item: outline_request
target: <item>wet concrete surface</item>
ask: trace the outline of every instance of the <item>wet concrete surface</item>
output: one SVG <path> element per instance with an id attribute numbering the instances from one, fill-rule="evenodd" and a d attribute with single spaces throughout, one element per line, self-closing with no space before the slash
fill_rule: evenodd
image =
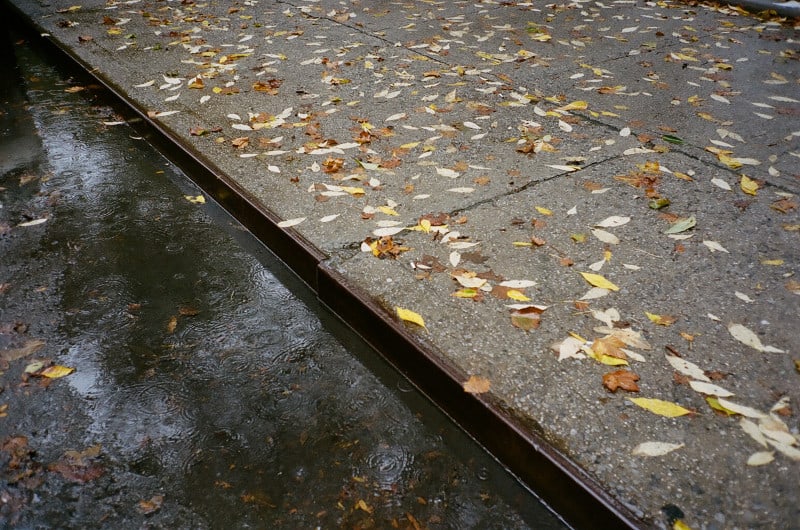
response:
<path id="1" fill-rule="evenodd" d="M 290 272 L 213 203 L 196 203 L 197 187 L 123 123 L 85 79 L 65 77 L 17 34 L 15 43 L 3 42 L 7 76 L 3 78 L 0 205 L 0 527 L 27 528 L 563 528 L 562 524 L 511 476 L 326 311 Z"/>

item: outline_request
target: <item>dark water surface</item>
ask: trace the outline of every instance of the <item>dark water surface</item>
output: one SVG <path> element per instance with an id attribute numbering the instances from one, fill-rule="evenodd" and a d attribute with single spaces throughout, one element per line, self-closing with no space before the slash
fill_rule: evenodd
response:
<path id="1" fill-rule="evenodd" d="M 0 526 L 80 528 L 556 528 L 561 526 L 534 497 L 449 422 L 406 382 L 321 309 L 298 281 L 212 203 L 194 204 L 185 197 L 200 194 L 193 184 L 126 125 L 104 125 L 119 119 L 85 80 L 66 78 L 33 47 L 20 41 L 3 43 L 0 126 L 0 353 L 44 341 L 44 346 L 22 357 L 0 361 Z M 75 373 L 53 380 L 22 373 L 36 359 L 75 368 Z"/>

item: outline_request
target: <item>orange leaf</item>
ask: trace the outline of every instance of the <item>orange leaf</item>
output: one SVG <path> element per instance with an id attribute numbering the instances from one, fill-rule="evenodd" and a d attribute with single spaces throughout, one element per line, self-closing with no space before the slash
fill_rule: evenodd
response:
<path id="1" fill-rule="evenodd" d="M 489 380 L 485 378 L 479 376 L 471 375 L 467 381 L 463 383 L 463 387 L 465 392 L 477 394 L 481 393 L 485 393 L 489 391 L 491 384 Z"/>

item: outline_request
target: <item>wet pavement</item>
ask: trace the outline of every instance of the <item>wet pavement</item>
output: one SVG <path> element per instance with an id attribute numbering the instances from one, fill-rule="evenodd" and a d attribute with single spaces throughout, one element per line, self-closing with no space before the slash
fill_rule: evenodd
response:
<path id="1" fill-rule="evenodd" d="M 238 217 L 306 282 L 321 300 L 375 346 L 576 525 L 591 527 L 602 513 L 623 525 L 665 527 L 679 523 L 701 528 L 793 526 L 800 519 L 798 394 L 800 219 L 799 207 L 800 73 L 797 21 L 768 15 L 762 19 L 738 7 L 676 2 L 576 2 L 542 5 L 514 2 L 203 2 L 33 2 L 13 1 L 50 41 L 91 70 L 169 141 L 194 157 L 191 176 Z"/>
<path id="2" fill-rule="evenodd" d="M 510 475 L 438 411 L 415 388 L 321 307 L 307 287 L 215 204 L 197 202 L 198 188 L 127 125 L 104 125 L 120 120 L 96 86 L 79 77 L 68 77 L 16 34 L 14 44 L 3 42 L 3 91 L 0 197 L 0 526 L 7 528 L 563 528 L 562 524 Z"/>

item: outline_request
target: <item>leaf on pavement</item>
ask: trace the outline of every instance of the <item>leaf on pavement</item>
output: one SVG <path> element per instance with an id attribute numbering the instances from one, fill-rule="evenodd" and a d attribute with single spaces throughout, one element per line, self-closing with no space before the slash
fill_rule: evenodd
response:
<path id="1" fill-rule="evenodd" d="M 676 234 L 684 232 L 696 226 L 696 219 L 693 215 L 689 217 L 680 219 L 670 225 L 668 229 L 664 231 L 664 234 Z"/>
<path id="2" fill-rule="evenodd" d="M 516 305 L 512 307 L 511 316 L 512 325 L 527 332 L 531 330 L 539 327 L 541 320 L 541 315 L 548 306 L 532 305 Z"/>
<path id="3" fill-rule="evenodd" d="M 666 358 L 675 370 L 682 374 L 692 378 L 698 380 L 710 383 L 711 380 L 707 377 L 702 369 L 695 364 L 680 357 L 670 355 L 666 355 Z"/>
<path id="4" fill-rule="evenodd" d="M 740 186 L 743 192 L 755 196 L 759 188 L 759 184 L 742 173 L 740 182 Z"/>
<path id="5" fill-rule="evenodd" d="M 463 383 L 464 392 L 477 394 L 481 393 L 485 393 L 489 391 L 491 384 L 489 380 L 481 376 L 471 375 L 467 381 Z"/>
<path id="6" fill-rule="evenodd" d="M 767 346 L 763 345 L 757 335 L 751 330 L 744 325 L 731 323 L 728 327 L 729 332 L 736 340 L 761 352 L 778 353 L 785 353 L 785 351 L 772 346 Z"/>
<path id="7" fill-rule="evenodd" d="M 653 442 L 643 442 L 636 446 L 632 451 L 632 455 L 643 456 L 662 456 L 681 448 L 686 444 L 681 443 L 677 444 L 663 442 L 651 441 Z"/>
<path id="8" fill-rule="evenodd" d="M 609 391 L 614 392 L 620 389 L 630 392 L 637 392 L 640 390 L 636 382 L 641 378 L 638 375 L 628 370 L 619 370 L 607 373 L 603 375 L 603 384 Z"/>
<path id="9" fill-rule="evenodd" d="M 406 309 L 399 307 L 395 307 L 397 315 L 401 320 L 415 324 L 421 327 L 425 328 L 425 323 L 423 317 L 417 313 L 408 309 Z"/>
<path id="10" fill-rule="evenodd" d="M 753 454 L 748 458 L 747 463 L 748 466 L 759 466 L 768 464 L 774 460 L 774 452 L 768 451 L 761 451 Z"/>
<path id="11" fill-rule="evenodd" d="M 693 380 L 688 383 L 692 389 L 700 393 L 720 397 L 730 397 L 734 395 L 733 393 L 725 389 L 714 384 L 702 381 L 695 381 Z"/>
<path id="12" fill-rule="evenodd" d="M 622 226 L 628 223 L 631 219 L 630 217 L 622 216 L 611 216 L 596 224 L 594 226 L 602 228 L 610 228 Z"/>
<path id="13" fill-rule="evenodd" d="M 601 275 L 590 273 L 581 272 L 582 277 L 593 286 L 614 291 L 618 291 L 619 287 L 614 284 Z"/>
<path id="14" fill-rule="evenodd" d="M 656 324 L 664 326 L 669 326 L 674 323 L 677 319 L 677 317 L 668 315 L 661 315 L 645 312 L 646 315 L 650 320 Z"/>
<path id="15" fill-rule="evenodd" d="M 654 398 L 627 398 L 632 402 L 638 406 L 643 408 L 655 414 L 667 417 L 678 417 L 692 413 L 692 411 L 674 403 Z"/>

